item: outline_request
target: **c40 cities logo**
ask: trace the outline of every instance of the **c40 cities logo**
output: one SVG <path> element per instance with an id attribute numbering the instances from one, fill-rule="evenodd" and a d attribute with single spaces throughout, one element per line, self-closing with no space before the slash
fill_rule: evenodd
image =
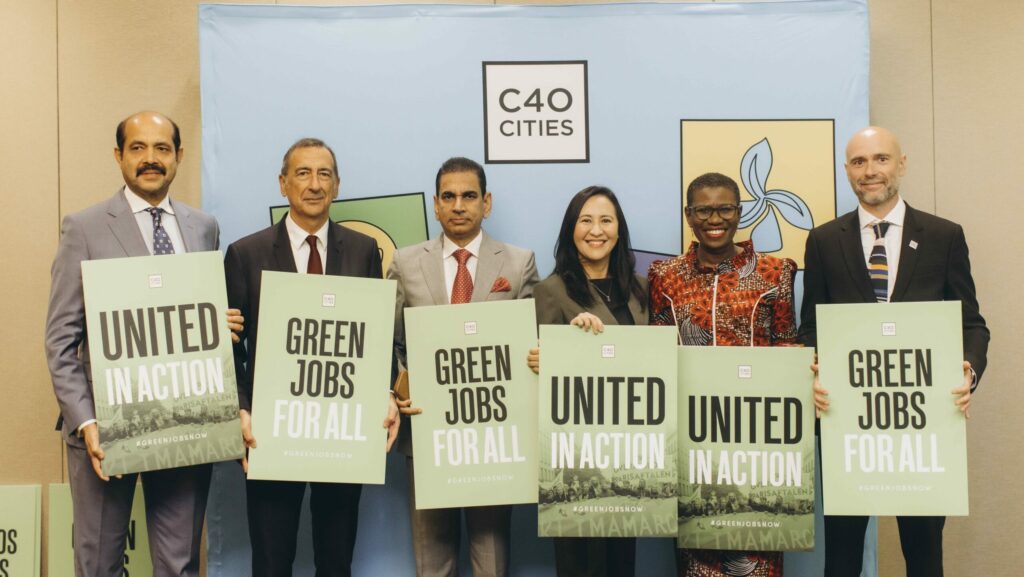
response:
<path id="1" fill-rule="evenodd" d="M 589 162 L 589 140 L 587 102 L 587 61 L 525 61 L 521 62 L 483 62 L 483 75 L 485 126 L 485 163 L 566 163 Z"/>
<path id="2" fill-rule="evenodd" d="M 756 251 L 794 260 L 802 270 L 806 236 L 812 228 L 836 217 L 834 119 L 810 120 L 681 120 L 682 199 L 684 206 L 686 188 L 694 178 L 708 172 L 719 172 L 733 178 L 740 186 L 741 212 L 735 241 L 752 240 Z M 685 251 L 694 237 L 684 221 L 682 245 Z"/>

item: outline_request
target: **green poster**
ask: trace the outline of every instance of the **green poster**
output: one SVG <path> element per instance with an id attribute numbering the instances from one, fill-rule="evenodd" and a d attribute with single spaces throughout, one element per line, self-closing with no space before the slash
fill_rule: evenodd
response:
<path id="1" fill-rule="evenodd" d="M 534 302 L 529 299 L 519 300 L 406 308 L 405 315 L 410 398 L 424 412 L 411 418 L 417 509 L 526 503 L 536 503 L 537 459 L 536 375 L 527 367 L 527 351 L 537 343 Z"/>
<path id="2" fill-rule="evenodd" d="M 680 482 L 678 544 L 679 548 L 758 551 L 811 550 L 814 546 L 814 491 L 815 449 L 812 380 L 813 349 L 797 347 L 678 347 L 679 378 Z"/>
<path id="3" fill-rule="evenodd" d="M 351 229 L 372 237 L 377 241 L 382 261 L 382 270 L 387 271 L 395 250 L 422 242 L 428 239 L 426 200 L 423 192 L 384 196 L 336 200 L 331 204 L 329 216 L 331 220 Z M 288 211 L 288 205 L 270 207 L 271 224 L 277 223 Z"/>
<path id="4" fill-rule="evenodd" d="M 237 394 L 230 334 L 226 322 L 226 293 L 221 252 L 213 251 L 183 254 L 83 261 L 82 269 L 93 391 L 101 443 L 106 455 L 102 467 L 107 475 L 163 469 L 241 458 L 242 454 Z"/>
<path id="5" fill-rule="evenodd" d="M 73 509 L 69 484 L 50 484 L 49 488 L 48 541 L 48 573 L 50 577 L 74 577 Z M 150 554 L 143 494 L 141 484 L 137 484 L 133 501 L 126 542 L 123 566 L 125 576 L 136 577 L 152 577 L 153 569 Z"/>
<path id="6" fill-rule="evenodd" d="M 381 426 L 387 414 L 392 360 L 396 282 L 389 280 L 263 271 L 253 392 L 252 428 L 258 446 L 250 450 L 248 478 L 293 481 L 334 482 L 384 484 L 387 430 Z"/>
<path id="7" fill-rule="evenodd" d="M 41 487 L 37 485 L 10 486 L 0 486 L 0 577 L 39 577 L 40 573 L 41 553 Z M 57 575 L 51 570 L 49 575 Z"/>
<path id="8" fill-rule="evenodd" d="M 676 536 L 677 471 L 676 398 L 677 393 L 676 332 L 673 327 L 608 326 L 600 336 L 572 326 L 540 326 L 542 360 L 539 393 L 540 439 L 538 535 L 544 537 L 636 537 Z"/>
<path id="9" fill-rule="evenodd" d="M 965 417 L 955 405 L 951 390 L 963 385 L 963 351 L 960 301 L 941 302 L 819 305 L 817 310 L 820 381 L 830 395 L 830 407 L 820 419 L 824 508 L 825 515 L 931 515 L 964 516 L 968 514 L 968 491 Z"/>

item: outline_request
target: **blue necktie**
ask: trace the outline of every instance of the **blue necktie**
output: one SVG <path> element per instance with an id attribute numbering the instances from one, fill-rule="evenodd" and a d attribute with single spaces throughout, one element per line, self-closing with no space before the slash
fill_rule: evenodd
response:
<path id="1" fill-rule="evenodd" d="M 869 275 L 877 302 L 888 302 L 888 269 L 887 256 L 884 238 L 891 223 L 882 221 L 872 224 L 875 238 L 869 259 Z"/>
<path id="2" fill-rule="evenodd" d="M 151 215 L 153 220 L 153 255 L 166 255 L 175 253 L 173 246 L 168 235 L 161 222 L 162 216 L 164 209 L 155 207 L 151 207 L 146 209 Z"/>

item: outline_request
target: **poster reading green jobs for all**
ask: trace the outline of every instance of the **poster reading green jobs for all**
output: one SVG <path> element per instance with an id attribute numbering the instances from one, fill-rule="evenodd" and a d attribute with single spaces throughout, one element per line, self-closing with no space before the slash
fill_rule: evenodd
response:
<path id="1" fill-rule="evenodd" d="M 955 405 L 952 390 L 963 385 L 962 313 L 960 301 L 939 302 L 818 305 L 817 310 L 817 336 L 821 383 L 830 393 L 830 407 L 821 417 L 821 439 L 824 511 L 828 515 L 968 515 L 968 497 L 965 417 Z"/>
<path id="2" fill-rule="evenodd" d="M 812 380 L 813 349 L 796 347 L 679 347 L 680 488 L 678 545 L 682 548 L 756 551 L 809 550 L 814 547 L 814 488 L 815 452 Z"/>
<path id="3" fill-rule="evenodd" d="M 677 480 L 676 387 L 676 330 L 672 327 L 636 327 L 608 326 L 600 336 L 573 326 L 540 326 L 541 370 L 539 393 L 540 441 L 538 535 L 544 537 L 638 537 L 675 536 L 677 532 L 676 511 Z"/>
<path id="4" fill-rule="evenodd" d="M 226 293 L 221 252 L 204 252 L 88 261 L 82 262 L 82 272 L 94 399 L 101 443 L 106 455 L 101 465 L 106 475 L 164 469 L 240 458 L 243 454 L 231 339 L 226 319 Z"/>
<path id="5" fill-rule="evenodd" d="M 527 353 L 537 342 L 534 302 L 527 299 L 521 300 L 406 308 L 405 316 L 410 395 L 413 405 L 422 408 L 422 414 L 412 417 L 416 507 L 421 509 L 537 502 L 537 378 L 527 365 Z"/>
<path id="6" fill-rule="evenodd" d="M 37 485 L 0 486 L 0 577 L 40 577 L 41 521 L 41 487 Z M 50 574 L 55 575 L 51 570 Z"/>
<path id="7" fill-rule="evenodd" d="M 53 577 L 71 577 L 75 575 L 74 562 L 73 508 L 69 484 L 49 484 L 48 517 L 48 574 Z M 150 553 L 144 502 L 141 483 L 136 485 L 128 529 L 125 539 L 125 549 L 123 559 L 123 575 L 131 577 L 153 577 L 153 568 Z"/>
<path id="8" fill-rule="evenodd" d="M 250 450 L 248 478 L 257 479 L 384 484 L 387 431 L 381 426 L 387 414 L 392 360 L 396 281 L 352 277 L 263 271 L 253 390 L 252 430 L 258 446 Z"/>

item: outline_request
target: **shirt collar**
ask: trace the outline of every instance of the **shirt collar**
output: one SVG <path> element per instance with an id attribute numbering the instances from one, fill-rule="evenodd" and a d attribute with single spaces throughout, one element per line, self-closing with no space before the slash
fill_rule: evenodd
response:
<path id="1" fill-rule="evenodd" d="M 442 254 L 443 258 L 449 258 L 458 248 L 463 248 L 469 251 L 471 255 L 478 258 L 482 241 L 483 232 L 481 231 L 471 242 L 464 247 L 460 247 L 453 241 L 448 239 L 446 235 L 442 234 Z"/>
<path id="2" fill-rule="evenodd" d="M 868 227 L 881 220 L 889 223 L 895 226 L 902 227 L 903 225 L 906 212 L 906 204 L 901 196 L 895 206 L 881 219 L 879 219 L 867 211 L 859 204 L 857 209 L 860 229 L 868 228 Z"/>
<path id="3" fill-rule="evenodd" d="M 306 243 L 306 239 L 310 234 L 300 227 L 292 218 L 290 212 L 285 216 L 285 226 L 288 232 L 289 240 L 293 250 L 297 249 Z M 318 244 L 326 248 L 327 242 L 328 225 L 331 223 L 329 218 L 314 234 L 318 239 Z"/>
<path id="4" fill-rule="evenodd" d="M 135 193 L 126 185 L 123 189 L 123 193 L 133 214 L 136 214 L 147 210 L 153 206 L 150 203 Z M 162 209 L 165 213 L 174 215 L 174 211 L 169 201 L 169 195 L 167 195 L 156 207 Z"/>

